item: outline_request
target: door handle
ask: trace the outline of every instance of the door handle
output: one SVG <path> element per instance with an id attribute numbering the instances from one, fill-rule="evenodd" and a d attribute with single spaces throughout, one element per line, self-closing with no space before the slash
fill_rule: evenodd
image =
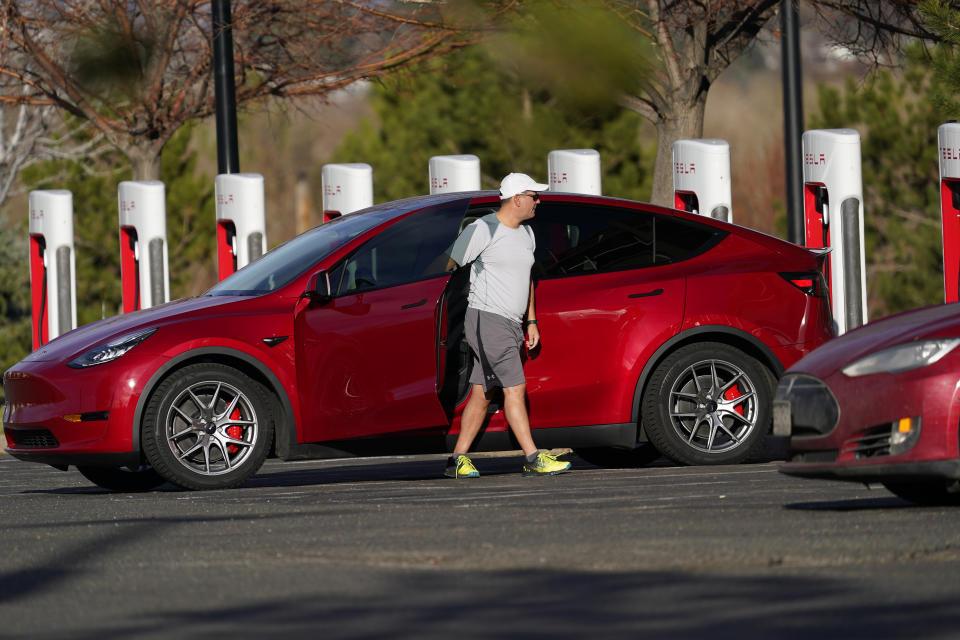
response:
<path id="1" fill-rule="evenodd" d="M 647 292 L 643 293 L 628 294 L 628 298 L 636 298 L 649 297 L 656 296 L 662 294 L 664 290 L 661 288 Z"/>
<path id="2" fill-rule="evenodd" d="M 424 305 L 426 302 L 426 298 L 425 298 L 417 302 L 406 304 L 401 306 L 401 310 L 403 310 L 418 307 Z"/>

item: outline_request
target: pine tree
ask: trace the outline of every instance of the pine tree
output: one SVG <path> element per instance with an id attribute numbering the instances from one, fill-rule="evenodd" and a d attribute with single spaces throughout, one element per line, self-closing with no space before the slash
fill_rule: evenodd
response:
<path id="1" fill-rule="evenodd" d="M 819 91 L 819 113 L 807 120 L 810 129 L 852 127 L 861 133 L 868 299 L 870 319 L 875 319 L 900 311 L 943 302 L 943 269 L 937 157 L 937 127 L 949 116 L 936 96 L 944 90 L 943 80 L 930 65 L 930 54 L 919 46 L 909 51 L 902 73 L 881 70 L 871 75 L 861 87 L 851 78 L 843 90 L 824 86 Z M 932 56 L 942 56 L 945 45 L 937 45 Z"/>

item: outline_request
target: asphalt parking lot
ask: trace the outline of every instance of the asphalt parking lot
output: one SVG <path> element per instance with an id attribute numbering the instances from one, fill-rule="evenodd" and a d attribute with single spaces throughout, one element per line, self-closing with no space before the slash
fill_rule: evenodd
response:
<path id="1" fill-rule="evenodd" d="M 662 637 L 956 637 L 960 619 L 960 509 L 915 507 L 878 488 L 784 477 L 776 471 L 777 461 L 729 467 L 674 467 L 662 461 L 640 469 L 599 469 L 575 458 L 573 473 L 551 478 L 522 478 L 515 458 L 477 459 L 482 478 L 458 482 L 440 477 L 443 459 L 435 456 L 289 463 L 269 460 L 259 475 L 238 490 L 186 493 L 169 487 L 145 494 L 110 494 L 90 485 L 79 474 L 20 462 L 0 453 L 0 637 L 153 638 L 263 637 L 276 635 L 344 638 L 401 637 Z"/>

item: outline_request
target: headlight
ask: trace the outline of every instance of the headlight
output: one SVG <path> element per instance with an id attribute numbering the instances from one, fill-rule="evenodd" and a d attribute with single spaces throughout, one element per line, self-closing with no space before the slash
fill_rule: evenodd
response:
<path id="1" fill-rule="evenodd" d="M 156 328 L 150 328 L 138 332 L 122 336 L 88 351 L 70 361 L 67 366 L 74 368 L 84 368 L 110 362 L 122 356 L 156 332 Z"/>
<path id="2" fill-rule="evenodd" d="M 922 367 L 935 363 L 960 344 L 960 338 L 924 340 L 900 345 L 883 350 L 860 359 L 841 370 L 845 375 L 853 377 L 883 372 L 888 373 L 897 373 Z"/>

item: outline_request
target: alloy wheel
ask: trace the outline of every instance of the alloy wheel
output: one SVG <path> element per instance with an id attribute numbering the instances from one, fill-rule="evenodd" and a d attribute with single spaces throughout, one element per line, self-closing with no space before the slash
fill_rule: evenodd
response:
<path id="1" fill-rule="evenodd" d="M 257 442 L 260 426 L 254 404 L 248 396 L 236 387 L 220 380 L 205 380 L 191 384 L 182 390 L 172 401 L 164 419 L 164 429 L 166 444 L 178 462 L 192 472 L 207 476 L 213 476 L 228 473 L 243 463 L 251 454 Z"/>
<path id="2" fill-rule="evenodd" d="M 758 417 L 758 401 L 757 390 L 750 378 L 742 369 L 727 361 L 715 359 L 706 359 L 690 365 L 677 376 L 669 392 L 669 414 L 671 427 L 677 436 L 693 449 L 708 454 L 722 453 L 739 447 L 757 427 Z"/>

